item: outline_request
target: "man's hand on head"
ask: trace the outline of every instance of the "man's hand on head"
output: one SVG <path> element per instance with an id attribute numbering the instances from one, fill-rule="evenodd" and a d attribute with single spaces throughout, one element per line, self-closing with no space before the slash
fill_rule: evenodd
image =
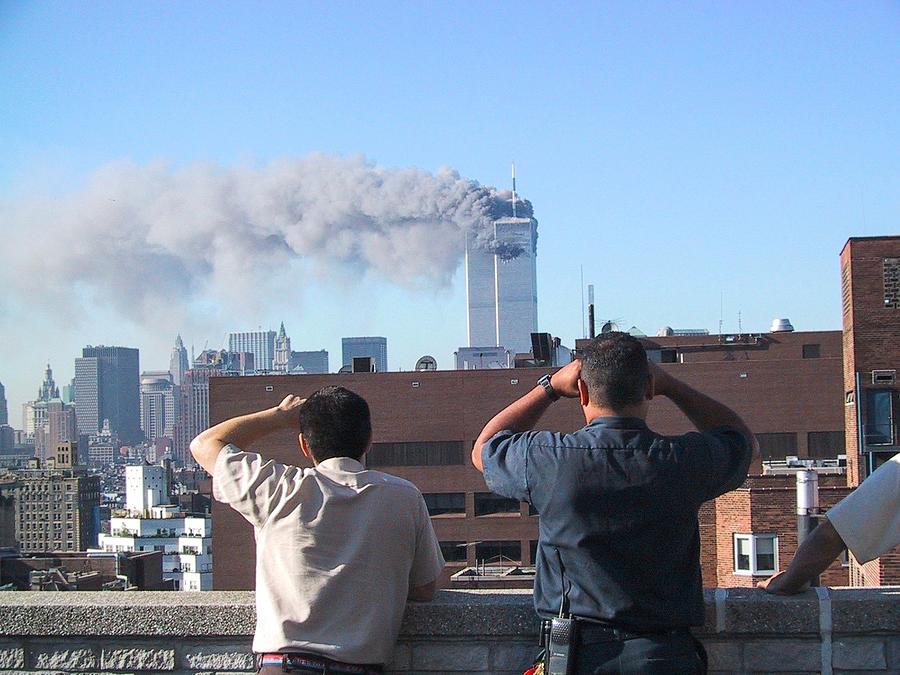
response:
<path id="1" fill-rule="evenodd" d="M 579 394 L 578 382 L 580 378 L 582 363 L 581 359 L 576 359 L 552 375 L 550 382 L 552 387 L 561 397 L 572 398 L 577 398 Z"/>
<path id="2" fill-rule="evenodd" d="M 298 408 L 306 402 L 306 398 L 301 398 L 293 394 L 288 394 L 278 405 L 276 408 L 277 419 L 282 426 L 288 427 L 293 426 L 297 419 Z"/>

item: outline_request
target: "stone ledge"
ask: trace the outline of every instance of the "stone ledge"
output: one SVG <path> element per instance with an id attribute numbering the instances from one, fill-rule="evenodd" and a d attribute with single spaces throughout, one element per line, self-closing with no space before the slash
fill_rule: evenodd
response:
<path id="1" fill-rule="evenodd" d="M 170 592 L 12 592 L 0 594 L 0 637 L 98 637 L 107 639 L 162 636 L 177 638 L 233 638 L 235 643 L 248 642 L 253 633 L 255 620 L 254 594 L 250 592 L 213 591 L 200 593 Z M 401 641 L 427 637 L 515 636 L 529 639 L 537 634 L 538 622 L 533 610 L 530 591 L 441 591 L 432 603 L 409 603 L 401 631 Z M 816 636 L 820 633 L 819 600 L 813 590 L 794 597 L 775 597 L 755 589 L 727 589 L 717 607 L 714 588 L 705 592 L 706 625 L 696 631 L 699 636 L 746 635 L 763 636 Z M 896 634 L 900 631 L 900 587 L 827 589 L 833 618 L 833 634 L 847 635 Z"/>

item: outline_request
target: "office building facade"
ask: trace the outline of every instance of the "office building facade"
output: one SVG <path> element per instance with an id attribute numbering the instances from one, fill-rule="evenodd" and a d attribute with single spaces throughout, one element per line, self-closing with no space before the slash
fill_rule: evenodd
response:
<path id="1" fill-rule="evenodd" d="M 140 412 L 141 426 L 145 440 L 152 442 L 161 437 L 173 438 L 175 425 L 177 417 L 177 408 L 180 398 L 176 393 L 173 377 L 169 371 L 148 371 L 141 374 L 140 395 Z"/>
<path id="2" fill-rule="evenodd" d="M 370 357 L 374 361 L 375 372 L 388 372 L 387 339 L 384 337 L 370 336 L 368 337 L 342 337 L 342 366 L 352 366 L 354 358 Z"/>
<path id="3" fill-rule="evenodd" d="M 140 423 L 139 351 L 134 348 L 109 346 L 86 346 L 82 351 L 82 357 L 75 360 L 75 395 L 76 413 L 80 435 L 94 435 L 99 431 L 105 419 L 109 420 L 111 430 L 125 442 L 138 444 L 143 438 Z"/>
<path id="4" fill-rule="evenodd" d="M 9 425 L 8 408 L 8 403 L 5 394 L 5 388 L 1 381 L 0 384 L 0 426 Z"/>
<path id="5" fill-rule="evenodd" d="M 187 351 L 184 345 L 180 334 L 178 334 L 170 356 L 169 372 L 171 373 L 173 385 L 177 386 L 181 385 L 184 373 L 190 368 Z"/>
<path id="6" fill-rule="evenodd" d="M 276 332 L 271 331 L 259 331 L 228 333 L 228 352 L 248 352 L 253 353 L 256 372 L 273 372 Z"/>
<path id="7" fill-rule="evenodd" d="M 329 355 L 327 350 L 319 350 L 317 351 L 292 351 L 290 355 L 290 364 L 289 371 L 293 373 L 308 374 L 327 374 L 329 371 Z"/>

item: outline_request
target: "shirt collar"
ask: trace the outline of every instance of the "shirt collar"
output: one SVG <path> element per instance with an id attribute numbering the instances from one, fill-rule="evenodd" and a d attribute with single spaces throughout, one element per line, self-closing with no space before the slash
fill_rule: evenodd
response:
<path id="1" fill-rule="evenodd" d="M 634 417 L 604 416 L 593 418 L 587 426 L 591 428 L 597 428 L 599 427 L 617 429 L 632 429 L 643 430 L 647 429 L 647 425 L 644 419 Z"/>
<path id="2" fill-rule="evenodd" d="M 317 470 L 333 473 L 358 473 L 366 470 L 366 467 L 359 461 L 349 457 L 334 457 L 324 460 L 316 465 Z"/>

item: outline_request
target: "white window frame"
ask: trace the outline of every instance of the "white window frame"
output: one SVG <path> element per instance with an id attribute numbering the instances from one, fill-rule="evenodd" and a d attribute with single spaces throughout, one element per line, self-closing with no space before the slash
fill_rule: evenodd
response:
<path id="1" fill-rule="evenodd" d="M 778 536 L 775 534 L 757 534 L 733 533 L 733 567 L 735 575 L 750 576 L 767 576 L 775 574 L 779 571 L 779 555 Z M 762 569 L 758 567 L 757 548 L 757 542 L 763 539 L 769 539 L 773 541 L 774 559 L 774 569 Z M 748 541 L 750 548 L 750 570 L 739 569 L 738 562 L 738 540 Z"/>

